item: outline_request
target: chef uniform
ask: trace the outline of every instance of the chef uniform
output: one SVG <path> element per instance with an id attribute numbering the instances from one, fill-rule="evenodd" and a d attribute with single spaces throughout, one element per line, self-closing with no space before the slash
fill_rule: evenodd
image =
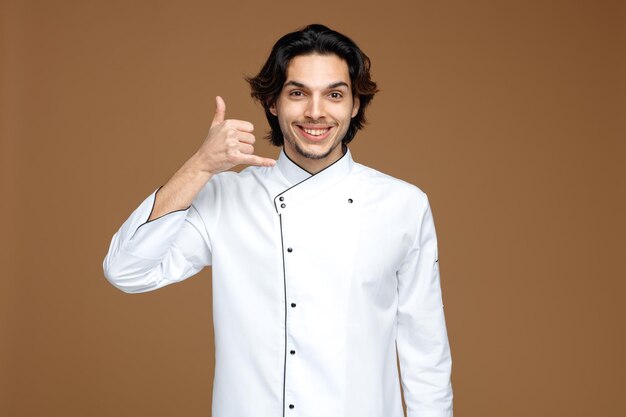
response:
<path id="1" fill-rule="evenodd" d="M 354 162 L 347 147 L 339 160 L 312 176 L 281 152 L 274 167 L 251 166 L 238 173 L 229 171 L 214 175 L 188 207 L 147 222 L 155 201 L 156 190 L 141 203 L 114 236 L 103 264 L 106 277 L 112 285 L 129 294 L 151 291 L 188 278 L 207 266 L 212 265 L 213 313 L 215 336 L 215 370 L 212 411 L 214 417 L 403 417 L 400 387 L 402 383 L 409 417 L 452 417 L 451 357 L 444 316 L 438 265 L 437 239 L 427 195 L 417 187 Z M 399 355 L 401 380 L 396 365 L 396 346 Z"/>

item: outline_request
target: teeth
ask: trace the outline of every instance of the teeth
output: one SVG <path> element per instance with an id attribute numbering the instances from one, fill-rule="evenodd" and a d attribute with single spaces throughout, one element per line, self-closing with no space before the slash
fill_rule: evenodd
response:
<path id="1" fill-rule="evenodd" d="M 322 129 L 311 129 L 303 128 L 304 131 L 309 134 L 315 136 L 317 136 L 325 134 L 329 129 L 330 128 Z"/>

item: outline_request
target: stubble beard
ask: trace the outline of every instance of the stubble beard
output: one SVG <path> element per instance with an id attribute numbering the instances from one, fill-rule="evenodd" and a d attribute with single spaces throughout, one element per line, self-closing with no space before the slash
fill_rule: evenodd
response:
<path id="1" fill-rule="evenodd" d="M 338 141 L 325 152 L 321 154 L 312 153 L 307 151 L 300 146 L 298 141 L 292 138 L 291 136 L 287 135 L 283 132 L 283 139 L 289 142 L 298 154 L 305 158 L 316 160 L 327 158 L 335 149 L 343 143 L 343 140 Z"/>

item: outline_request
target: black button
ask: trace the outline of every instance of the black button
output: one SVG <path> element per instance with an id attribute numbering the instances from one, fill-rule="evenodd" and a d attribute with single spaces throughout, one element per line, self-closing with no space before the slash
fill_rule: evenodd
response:
<path id="1" fill-rule="evenodd" d="M 292 404 L 290 404 L 289 407 L 291 409 L 293 409 L 295 406 Z"/>
<path id="2" fill-rule="evenodd" d="M 353 199 L 351 198 L 349 198 L 348 201 L 348 203 L 353 203 Z"/>
<path id="3" fill-rule="evenodd" d="M 289 253 L 293 252 L 293 250 L 290 246 L 287 250 Z"/>
<path id="4" fill-rule="evenodd" d="M 281 205 L 281 208 L 285 208 L 286 206 L 283 202 Z"/>
<path id="5" fill-rule="evenodd" d="M 296 303 L 291 303 L 291 307 L 296 307 Z"/>
<path id="6" fill-rule="evenodd" d="M 284 197 L 282 196 L 280 196 L 279 199 L 280 201 L 284 201 Z"/>
<path id="7" fill-rule="evenodd" d="M 295 350 L 291 350 L 290 352 L 293 356 L 295 354 Z"/>

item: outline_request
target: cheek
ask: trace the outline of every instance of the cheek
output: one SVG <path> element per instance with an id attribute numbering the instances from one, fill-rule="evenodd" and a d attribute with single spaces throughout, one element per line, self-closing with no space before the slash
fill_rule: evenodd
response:
<path id="1" fill-rule="evenodd" d="M 278 120 L 281 131 L 285 132 L 289 132 L 292 121 L 288 116 L 283 113 L 279 111 L 279 113 Z"/>
<path id="2" fill-rule="evenodd" d="M 278 108 L 279 119 L 285 122 L 285 123 L 289 123 L 296 120 L 299 120 L 299 115 L 301 114 L 297 106 L 292 105 L 288 106 L 282 106 Z"/>
<path id="3" fill-rule="evenodd" d="M 353 107 L 349 105 L 341 106 L 341 108 L 338 108 L 336 112 L 334 112 L 333 116 L 336 120 L 341 121 L 344 123 L 348 123 L 349 124 L 352 118 Z"/>

